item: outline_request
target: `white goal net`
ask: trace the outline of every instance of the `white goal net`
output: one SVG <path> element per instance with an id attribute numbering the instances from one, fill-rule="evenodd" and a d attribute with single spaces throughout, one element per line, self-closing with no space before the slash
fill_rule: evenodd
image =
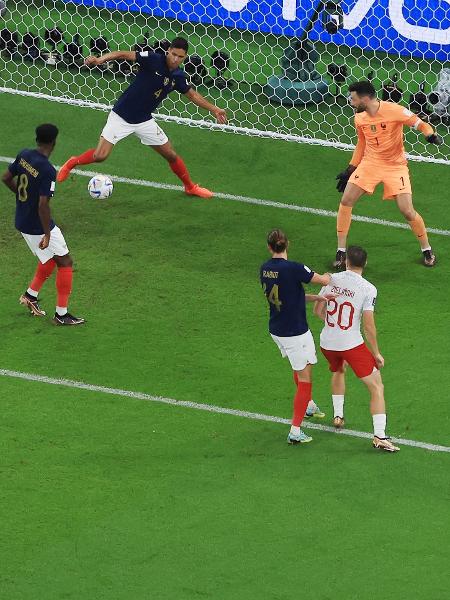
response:
<path id="1" fill-rule="evenodd" d="M 347 87 L 350 82 L 365 79 L 372 81 L 380 97 L 402 103 L 434 125 L 445 141 L 439 148 L 428 145 L 417 132 L 406 133 L 408 155 L 419 160 L 450 163 L 450 72 L 448 65 L 450 46 L 450 0 L 46 0 L 0 0 L 0 89 L 4 92 L 25 94 L 102 109 L 109 108 L 134 75 L 132 66 L 124 62 L 90 69 L 82 65 L 85 56 L 110 50 L 149 49 L 164 52 L 167 42 L 177 36 L 186 37 L 191 47 L 185 69 L 192 82 L 201 93 L 228 111 L 229 123 L 226 129 L 237 132 L 347 148 L 352 147 L 355 140 L 352 113 L 347 101 Z M 211 118 L 191 103 L 181 101 L 172 94 L 160 107 L 158 117 L 199 126 L 216 127 Z"/>

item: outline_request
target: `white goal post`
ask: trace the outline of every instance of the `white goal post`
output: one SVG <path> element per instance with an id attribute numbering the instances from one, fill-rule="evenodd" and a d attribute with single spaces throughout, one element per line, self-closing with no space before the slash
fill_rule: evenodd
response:
<path id="1" fill-rule="evenodd" d="M 228 111 L 229 124 L 220 128 L 235 132 L 351 149 L 355 140 L 352 112 L 347 100 L 347 88 L 350 82 L 365 79 L 372 81 L 380 97 L 402 103 L 433 124 L 445 142 L 438 148 L 428 145 L 418 132 L 407 132 L 406 139 L 408 156 L 417 160 L 450 164 L 450 69 L 446 66 L 450 49 L 450 0 L 33 0 L 0 0 L 0 91 L 45 98 L 71 104 L 107 110 L 135 74 L 127 63 L 110 64 L 105 68 L 88 69 L 82 62 L 88 54 L 120 49 L 152 49 L 163 52 L 168 40 L 180 35 L 188 40 L 190 47 L 184 70 L 200 92 Z M 173 94 L 160 106 L 158 118 L 201 127 L 217 127 L 212 118 L 190 103 L 181 101 Z"/>

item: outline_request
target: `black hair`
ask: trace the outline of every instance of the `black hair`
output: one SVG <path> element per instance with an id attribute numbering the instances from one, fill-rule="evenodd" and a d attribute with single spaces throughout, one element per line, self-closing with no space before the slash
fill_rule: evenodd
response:
<path id="1" fill-rule="evenodd" d="M 352 83 L 349 87 L 349 92 L 354 92 L 360 97 L 367 96 L 372 99 L 375 97 L 376 93 L 375 89 L 373 85 L 370 81 L 361 81 Z"/>
<path id="2" fill-rule="evenodd" d="M 186 53 L 188 53 L 188 44 L 187 40 L 181 37 L 176 37 L 170 44 L 170 48 L 175 48 L 185 50 Z"/>
<path id="3" fill-rule="evenodd" d="M 36 140 L 37 144 L 49 144 L 54 143 L 56 139 L 59 132 L 58 128 L 52 124 L 42 124 L 37 127 L 35 131 L 36 133 Z"/>
<path id="4" fill-rule="evenodd" d="M 278 253 L 284 252 L 288 246 L 288 239 L 285 233 L 280 229 L 274 229 L 269 232 L 267 239 L 267 245 L 271 248 L 273 252 Z"/>
<path id="5" fill-rule="evenodd" d="M 366 264 L 367 260 L 367 253 L 362 247 L 356 246 L 350 246 L 347 250 L 347 260 L 350 265 L 354 267 L 360 268 L 364 268 Z"/>

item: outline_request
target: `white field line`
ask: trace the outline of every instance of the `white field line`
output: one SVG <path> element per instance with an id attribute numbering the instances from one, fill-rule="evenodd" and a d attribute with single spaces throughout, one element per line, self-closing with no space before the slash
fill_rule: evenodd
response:
<path id="1" fill-rule="evenodd" d="M 215 192 L 216 198 L 244 203 L 294 211 L 312 214 L 324 217 L 336 218 L 337 212 L 309 207 L 283 203 L 267 200 L 237 195 Z M 103 173 L 115 182 L 164 190 L 183 191 L 183 187 L 178 185 L 166 184 L 144 180 L 127 178 L 105 173 Z M 356 221 L 386 226 L 389 227 L 410 230 L 409 225 L 402 222 L 396 222 L 375 218 L 353 215 L 351 221 Z M 100 172 L 98 171 L 93 171 L 74 169 L 72 173 L 86 177 L 92 177 Z M 427 228 L 427 232 L 443 236 L 450 236 L 450 230 L 431 228 Z M 0 156 L 0 162 L 4 162 L 11 163 L 14 159 L 10 157 Z"/>
<path id="2" fill-rule="evenodd" d="M 56 378 L 4 369 L 0 369 L 0 376 L 8 377 L 60 386 L 108 394 L 146 401 L 153 402 L 222 414 L 230 415 L 255 420 L 286 424 L 290 424 L 290 420 L 274 416 L 228 408 L 207 404 L 179 400 L 137 392 L 89 384 L 83 382 Z M 352 437 L 371 439 L 373 435 L 366 432 L 343 429 L 337 431 L 332 427 L 311 423 L 305 423 L 303 427 Z M 395 443 L 436 452 L 450 452 L 450 447 L 400 438 L 391 438 Z"/>

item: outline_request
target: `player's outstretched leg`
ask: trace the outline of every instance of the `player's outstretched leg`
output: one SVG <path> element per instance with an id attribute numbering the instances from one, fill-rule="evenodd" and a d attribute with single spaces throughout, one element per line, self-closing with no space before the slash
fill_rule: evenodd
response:
<path id="1" fill-rule="evenodd" d="M 369 390 L 371 395 L 370 408 L 373 420 L 374 436 L 372 442 L 373 448 L 389 452 L 396 452 L 401 449 L 394 445 L 391 440 L 386 434 L 386 421 L 387 421 L 384 397 L 384 389 L 380 372 L 376 371 L 369 376 L 361 378 Z"/>
<path id="2" fill-rule="evenodd" d="M 37 316 L 45 316 L 46 312 L 39 307 L 38 296 L 39 292 L 45 282 L 52 273 L 56 265 L 55 260 L 51 259 L 44 263 L 39 262 L 33 279 L 25 293 L 20 296 L 19 302 L 27 307 L 32 315 Z"/>
<path id="3" fill-rule="evenodd" d="M 332 399 L 333 409 L 333 426 L 337 429 L 343 428 L 345 424 L 344 415 L 345 389 L 345 362 L 340 370 L 333 372 L 331 382 Z"/>
<path id="4" fill-rule="evenodd" d="M 424 266 L 429 267 L 434 267 L 436 263 L 436 257 L 429 243 L 426 227 L 422 217 L 414 208 L 412 201 L 412 196 L 409 194 L 401 194 L 396 197 L 397 206 L 407 221 L 413 233 L 419 242 L 422 253 Z"/>
<path id="5" fill-rule="evenodd" d="M 333 263 L 333 268 L 341 270 L 346 270 L 346 249 L 348 233 L 351 225 L 353 207 L 361 196 L 366 192 L 363 189 L 353 183 L 349 182 L 346 187 L 339 206 L 336 223 L 337 237 L 337 249 L 335 259 Z"/>
<path id="6" fill-rule="evenodd" d="M 66 180 L 70 174 L 71 170 L 77 166 L 81 165 L 85 165 L 98 162 L 102 162 L 108 158 L 115 144 L 113 144 L 101 136 L 96 149 L 92 148 L 77 156 L 70 157 L 63 165 L 60 169 L 57 175 L 57 182 L 62 182 Z"/>
<path id="7" fill-rule="evenodd" d="M 296 373 L 298 384 L 296 393 L 294 397 L 293 408 L 293 415 L 291 428 L 287 438 L 288 443 L 293 445 L 301 443 L 308 443 L 313 439 L 302 431 L 301 426 L 308 405 L 311 399 L 312 389 L 312 384 L 310 380 L 311 365 L 307 365 L 304 370 Z M 299 373 L 302 374 L 300 380 Z"/>
<path id="8" fill-rule="evenodd" d="M 82 154 L 78 156 L 73 156 L 68 159 L 62 166 L 59 171 L 57 175 L 57 182 L 62 182 L 66 180 L 70 174 L 72 169 L 79 165 L 91 164 L 91 163 L 95 162 L 94 154 L 96 149 L 92 148 Z"/>
<path id="9" fill-rule="evenodd" d="M 159 146 L 152 146 L 154 150 L 167 160 L 172 171 L 182 182 L 184 186 L 184 190 L 187 195 L 192 195 L 204 198 L 210 198 L 214 196 L 213 192 L 194 183 L 191 178 L 188 170 L 182 158 L 176 154 L 169 141 L 164 144 Z"/>
<path id="10" fill-rule="evenodd" d="M 323 418 L 326 416 L 324 412 L 322 412 L 319 406 L 315 403 L 313 399 L 311 399 L 308 404 L 305 415 L 305 418 Z M 297 389 L 299 382 L 297 372 L 293 370 L 293 375 L 294 383 Z"/>

